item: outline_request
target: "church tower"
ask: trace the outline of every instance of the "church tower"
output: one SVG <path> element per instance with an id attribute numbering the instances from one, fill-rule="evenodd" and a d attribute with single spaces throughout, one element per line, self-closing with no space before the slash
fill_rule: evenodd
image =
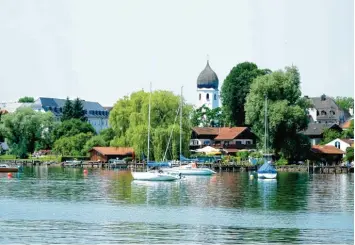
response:
<path id="1" fill-rule="evenodd" d="M 197 102 L 196 107 L 198 108 L 204 105 L 211 109 L 215 109 L 215 108 L 219 107 L 219 101 L 220 99 L 218 86 L 219 88 L 219 82 L 218 78 L 216 74 L 211 68 L 208 60 L 206 66 L 204 69 L 200 74 L 197 79 Z"/>

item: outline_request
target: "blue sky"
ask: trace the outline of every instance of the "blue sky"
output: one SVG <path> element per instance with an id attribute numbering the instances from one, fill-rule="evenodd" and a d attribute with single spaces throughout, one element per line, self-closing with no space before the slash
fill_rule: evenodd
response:
<path id="1" fill-rule="evenodd" d="M 210 64 L 219 77 L 220 85 L 233 67 L 240 62 L 248 61 L 255 62 L 259 67 L 274 70 L 293 64 L 299 68 L 301 75 L 301 88 L 304 95 L 319 96 L 324 93 L 333 96 L 353 96 L 354 84 L 354 11 L 353 0 L 337 0 L 288 0 L 246 0 L 216 1 L 200 0 L 160 1 L 156 0 L 144 1 L 133 0 L 129 1 L 107 0 L 100 1 L 80 0 L 74 1 L 58 0 L 1 0 L 0 5 L 0 67 L 1 101 L 13 101 L 22 96 L 44 96 L 61 98 L 78 96 L 83 99 L 97 101 L 106 106 L 114 104 L 119 98 L 136 90 L 149 89 L 149 82 L 153 82 L 153 89 L 166 89 L 179 93 L 180 87 L 184 85 L 184 94 L 187 101 L 194 104 L 197 100 L 196 79 L 205 66 L 207 54 L 210 58 Z"/>

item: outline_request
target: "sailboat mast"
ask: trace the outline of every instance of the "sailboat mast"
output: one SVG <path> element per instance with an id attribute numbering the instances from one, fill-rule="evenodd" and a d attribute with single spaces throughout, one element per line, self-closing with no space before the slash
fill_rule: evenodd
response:
<path id="1" fill-rule="evenodd" d="M 180 164 L 181 166 L 181 162 L 182 148 L 182 112 L 183 96 L 183 85 L 181 88 L 180 108 L 180 151 L 179 158 Z"/>
<path id="2" fill-rule="evenodd" d="M 264 141 L 265 139 L 264 147 L 265 145 L 265 152 L 267 158 L 268 150 L 268 124 L 267 109 L 267 98 L 268 100 L 266 93 L 265 96 L 265 134 L 264 139 L 265 137 Z"/>
<path id="3" fill-rule="evenodd" d="M 148 118 L 148 144 L 147 148 L 148 146 L 147 159 L 147 170 L 148 168 L 149 159 L 150 153 L 150 120 L 151 114 L 150 116 L 151 112 L 151 100 L 152 88 L 152 84 L 150 81 L 150 90 L 149 101 Z"/>

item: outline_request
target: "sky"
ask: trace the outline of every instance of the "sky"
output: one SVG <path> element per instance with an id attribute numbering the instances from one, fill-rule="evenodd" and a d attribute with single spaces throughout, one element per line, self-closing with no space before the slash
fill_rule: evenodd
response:
<path id="1" fill-rule="evenodd" d="M 4 102 L 15 101 L 24 96 L 41 97 L 71 98 L 78 97 L 90 101 L 97 101 L 104 106 L 111 106 L 119 99 L 135 91 L 143 89 L 148 92 L 150 81 L 154 90 L 171 90 L 178 94 L 182 85 L 185 99 L 190 103 L 195 103 L 198 97 L 196 83 L 199 73 L 204 69 L 208 55 L 212 69 L 218 74 L 221 87 L 224 80 L 234 66 L 241 62 L 247 61 L 256 63 L 258 67 L 276 70 L 292 65 L 298 66 L 301 76 L 301 90 L 304 95 L 319 96 L 324 93 L 331 96 L 353 96 L 354 86 L 354 0 L 229 0 L 212 1 L 206 0 L 181 0 L 177 1 L 155 0 L 132 0 L 128 1 L 110 0 L 50 0 L 0 0 L 0 101 Z"/>

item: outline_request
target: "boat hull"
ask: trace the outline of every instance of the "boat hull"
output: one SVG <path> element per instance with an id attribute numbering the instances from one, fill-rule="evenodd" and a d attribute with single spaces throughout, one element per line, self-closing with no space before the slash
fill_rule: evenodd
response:
<path id="1" fill-rule="evenodd" d="M 276 179 L 277 175 L 277 173 L 257 173 L 258 177 L 258 178 L 265 179 Z"/>
<path id="2" fill-rule="evenodd" d="M 179 176 L 174 176 L 170 174 L 164 173 L 146 172 L 131 172 L 132 175 L 134 180 L 154 181 L 174 181 L 179 179 Z"/>
<path id="3" fill-rule="evenodd" d="M 194 168 L 190 169 L 178 168 L 174 168 L 172 169 L 167 171 L 178 174 L 185 175 L 212 175 L 216 173 L 216 172 L 210 169 L 206 168 Z"/>
<path id="4" fill-rule="evenodd" d="M 0 168 L 0 172 L 17 172 L 20 170 L 18 168 L 14 168 L 8 167 L 10 168 Z"/>

